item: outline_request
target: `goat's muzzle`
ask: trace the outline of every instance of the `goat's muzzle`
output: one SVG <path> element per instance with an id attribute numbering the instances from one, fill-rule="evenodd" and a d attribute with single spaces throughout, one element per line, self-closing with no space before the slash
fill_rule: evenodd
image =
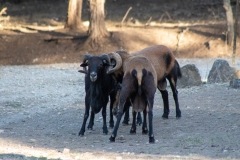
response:
<path id="1" fill-rule="evenodd" d="M 95 72 L 91 72 L 90 75 L 90 79 L 93 83 L 94 82 L 97 80 L 97 73 Z"/>

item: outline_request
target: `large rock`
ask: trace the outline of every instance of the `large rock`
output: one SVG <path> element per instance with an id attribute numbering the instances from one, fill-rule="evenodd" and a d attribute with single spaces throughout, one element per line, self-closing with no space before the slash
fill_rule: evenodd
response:
<path id="1" fill-rule="evenodd" d="M 233 79 L 235 80 L 231 80 L 230 83 L 230 87 L 240 89 L 240 79 Z"/>
<path id="2" fill-rule="evenodd" d="M 236 75 L 235 74 L 235 69 L 229 66 L 229 64 L 226 60 L 218 59 L 220 60 L 216 60 L 213 65 L 209 73 L 208 78 L 208 83 L 219 83 L 228 82 L 234 79 L 235 79 Z"/>
<path id="3" fill-rule="evenodd" d="M 197 86 L 202 84 L 201 77 L 199 73 L 199 71 L 194 64 L 188 64 L 184 66 L 181 68 L 182 76 L 183 77 L 178 80 L 178 87 L 184 87 L 193 86 Z"/>

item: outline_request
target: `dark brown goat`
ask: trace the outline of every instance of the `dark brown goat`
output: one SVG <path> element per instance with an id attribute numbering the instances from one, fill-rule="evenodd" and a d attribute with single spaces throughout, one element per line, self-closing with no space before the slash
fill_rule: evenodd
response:
<path id="1" fill-rule="evenodd" d="M 117 134 L 117 130 L 118 130 L 121 118 L 122 117 L 125 103 L 129 100 L 131 101 L 134 112 L 135 113 L 133 123 L 135 123 L 136 112 L 140 112 L 143 111 L 144 113 L 143 132 L 149 133 L 149 143 L 154 143 L 153 125 L 152 124 L 153 112 L 154 96 L 156 91 L 157 85 L 157 75 L 150 61 L 146 57 L 140 56 L 131 56 L 128 54 L 124 54 L 120 57 L 122 57 L 123 66 L 122 69 L 123 73 L 122 88 L 120 92 L 119 109 L 117 117 L 117 121 L 111 136 L 109 140 L 112 142 L 115 142 L 115 138 Z M 149 132 L 147 130 L 146 115 L 148 109 L 149 127 Z M 133 124 L 132 130 L 136 129 L 136 124 Z"/>

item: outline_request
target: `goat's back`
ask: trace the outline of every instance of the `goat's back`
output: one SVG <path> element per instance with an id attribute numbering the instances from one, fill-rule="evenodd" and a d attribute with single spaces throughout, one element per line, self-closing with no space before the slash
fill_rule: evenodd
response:
<path id="1" fill-rule="evenodd" d="M 128 59 L 124 61 L 123 66 L 124 76 L 124 78 L 126 74 L 130 72 L 131 74 L 133 70 L 136 70 L 137 74 L 137 78 L 139 82 L 142 81 L 143 74 L 143 70 L 145 70 L 153 75 L 154 79 L 154 85 L 157 86 L 157 75 L 155 70 L 152 64 L 149 60 L 149 59 L 143 56 L 139 56 L 140 55 L 136 56 L 132 56 L 128 58 Z"/>
<path id="2" fill-rule="evenodd" d="M 156 72 L 153 66 L 149 60 L 146 57 L 142 56 L 133 56 L 124 61 L 123 71 L 124 69 L 124 77 L 131 74 L 132 82 L 139 83 L 137 84 L 133 84 L 133 86 L 139 87 L 135 89 L 137 91 L 132 100 L 132 104 L 133 108 L 136 112 L 140 112 L 144 110 L 146 106 L 147 102 L 146 97 L 150 96 L 147 94 L 150 94 L 155 93 L 157 85 L 157 77 Z"/>
<path id="3" fill-rule="evenodd" d="M 170 49 L 163 45 L 158 45 L 154 46 L 148 47 L 144 49 L 137 52 L 132 53 L 131 55 L 135 55 L 133 56 L 140 55 L 146 57 L 150 60 L 157 73 L 157 77 L 160 78 L 164 77 L 165 75 L 169 74 L 174 66 L 175 62 L 175 58 L 173 54 Z"/>

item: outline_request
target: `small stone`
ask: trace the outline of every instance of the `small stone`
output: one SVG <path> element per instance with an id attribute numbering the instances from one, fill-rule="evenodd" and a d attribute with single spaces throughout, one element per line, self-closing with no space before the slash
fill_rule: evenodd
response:
<path id="1" fill-rule="evenodd" d="M 63 151 L 64 154 L 69 154 L 70 153 L 70 149 L 66 148 L 64 148 Z"/>
<path id="2" fill-rule="evenodd" d="M 233 105 L 231 104 L 227 104 L 226 107 L 231 107 Z"/>
<path id="3" fill-rule="evenodd" d="M 118 156 L 117 158 L 116 156 L 116 160 L 122 160 L 122 157 Z"/>
<path id="4" fill-rule="evenodd" d="M 29 139 L 29 141 L 27 142 L 31 143 L 35 143 L 37 141 L 34 139 Z"/>

